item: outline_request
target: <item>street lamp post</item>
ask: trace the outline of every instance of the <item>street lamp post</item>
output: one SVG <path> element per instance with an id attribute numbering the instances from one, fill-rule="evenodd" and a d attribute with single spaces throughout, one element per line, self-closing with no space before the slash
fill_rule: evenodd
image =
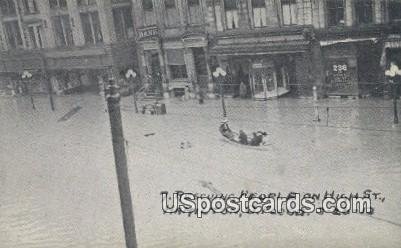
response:
<path id="1" fill-rule="evenodd" d="M 32 91 L 31 87 L 29 87 L 27 82 L 26 79 L 28 80 L 32 78 L 33 75 L 28 71 L 26 70 L 24 70 L 21 77 L 22 77 L 22 79 L 28 91 L 29 91 L 30 97 L 31 102 L 32 106 L 33 109 L 36 110 L 32 93 Z"/>
<path id="2" fill-rule="evenodd" d="M 133 211 L 129 180 L 128 174 L 127 161 L 125 146 L 125 141 L 123 133 L 122 121 L 120 107 L 120 96 L 118 88 L 114 79 L 110 77 L 109 84 L 106 89 L 107 94 L 106 95 L 110 124 L 111 128 L 112 140 L 115 163 L 121 207 L 125 237 L 127 248 L 136 248 L 137 246 Z"/>
<path id="3" fill-rule="evenodd" d="M 216 79 L 219 85 L 220 90 L 221 104 L 222 102 L 223 117 L 225 118 L 227 116 L 225 103 L 224 96 L 224 92 L 223 85 L 222 85 L 224 81 L 225 77 L 227 74 L 222 68 L 218 67 L 214 73 L 213 71 L 213 75 Z"/>
<path id="4" fill-rule="evenodd" d="M 134 70 L 130 69 L 128 69 L 125 75 L 128 81 L 129 79 L 130 83 L 130 87 L 132 87 L 132 92 L 134 104 L 135 113 L 138 113 L 138 109 L 137 102 L 136 98 L 135 85 L 134 83 L 137 76 L 136 72 Z"/>
<path id="5" fill-rule="evenodd" d="M 399 122 L 398 116 L 397 101 L 397 94 L 398 84 L 400 84 L 396 82 L 397 77 L 401 77 L 401 71 L 398 67 L 394 62 L 391 62 L 390 69 L 385 71 L 385 75 L 389 78 L 389 82 L 392 86 L 393 96 L 393 100 L 394 120 L 394 124 L 398 124 Z"/>

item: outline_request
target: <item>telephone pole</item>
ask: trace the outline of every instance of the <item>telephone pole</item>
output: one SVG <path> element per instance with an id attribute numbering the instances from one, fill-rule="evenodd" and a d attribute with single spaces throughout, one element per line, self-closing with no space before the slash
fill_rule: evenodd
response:
<path id="1" fill-rule="evenodd" d="M 106 96 L 111 129 L 113 149 L 116 169 L 122 214 L 126 245 L 127 248 L 137 248 L 137 244 L 136 237 L 134 219 L 128 172 L 125 145 L 125 141 L 123 133 L 122 121 L 120 107 L 120 95 L 114 79 L 112 75 L 109 80 L 109 84 L 107 87 L 107 92 Z"/>

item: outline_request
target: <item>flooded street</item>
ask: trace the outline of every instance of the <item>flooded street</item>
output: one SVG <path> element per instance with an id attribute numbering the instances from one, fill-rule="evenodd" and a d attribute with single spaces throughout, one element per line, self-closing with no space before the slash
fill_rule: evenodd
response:
<path id="1" fill-rule="evenodd" d="M 173 99 L 167 102 L 167 115 L 159 116 L 134 114 L 132 98 L 124 98 L 122 104 L 124 134 L 127 141 L 127 155 L 138 243 L 140 247 L 401 247 L 401 125 L 393 126 L 391 101 L 369 99 L 353 100 L 321 100 L 319 110 L 321 122 L 313 122 L 315 112 L 309 99 L 282 99 L 264 102 L 226 99 L 228 118 L 233 129 L 246 131 L 265 130 L 269 133 L 267 140 L 271 144 L 266 151 L 252 150 L 224 142 L 217 130 L 221 120 L 220 101 L 208 99 L 203 106 L 194 101 L 184 102 Z M 53 247 L 125 247 L 120 206 L 108 116 L 102 96 L 88 95 L 56 97 L 56 112 L 51 112 L 47 97 L 35 97 L 36 111 L 32 109 L 29 98 L 0 97 L 0 247 L 10 248 Z M 211 194 L 218 192 L 239 194 L 243 190 L 257 193 L 300 192 L 321 193 L 334 191 L 338 193 L 362 193 L 367 189 L 380 193 L 385 199 L 371 201 L 375 211 L 373 216 L 353 214 L 339 216 L 330 214 L 305 216 L 271 215 L 208 215 L 201 219 L 191 216 L 163 214 L 161 207 L 161 191 L 178 191 Z M 187 149 L 179 147 L 182 142 L 192 144 Z"/>

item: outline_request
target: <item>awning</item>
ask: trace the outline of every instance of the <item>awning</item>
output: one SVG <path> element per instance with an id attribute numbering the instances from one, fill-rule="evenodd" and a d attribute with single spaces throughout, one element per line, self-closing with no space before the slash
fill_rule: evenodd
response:
<path id="1" fill-rule="evenodd" d="M 301 40 L 296 41 L 271 42 L 262 43 L 258 43 L 234 44 L 217 45 L 210 48 L 209 52 L 212 56 L 214 54 L 223 55 L 247 55 L 270 54 L 280 54 L 291 53 L 304 52 L 309 50 L 309 41 Z"/>
<path id="2" fill-rule="evenodd" d="M 323 46 L 328 46 L 337 44 L 342 43 L 351 43 L 356 42 L 371 41 L 375 43 L 379 41 L 378 40 L 377 38 L 360 38 L 356 39 L 348 38 L 346 39 L 336 40 L 320 41 L 320 45 Z"/>

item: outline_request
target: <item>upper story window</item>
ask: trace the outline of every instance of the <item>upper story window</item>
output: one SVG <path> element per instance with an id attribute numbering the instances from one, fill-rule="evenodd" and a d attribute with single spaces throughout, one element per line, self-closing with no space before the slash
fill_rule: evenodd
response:
<path id="1" fill-rule="evenodd" d="M 43 30 L 41 25 L 31 25 L 27 27 L 27 31 L 29 40 L 29 48 L 33 49 L 42 48 L 43 48 L 42 32 Z"/>
<path id="2" fill-rule="evenodd" d="M 356 20 L 358 24 L 363 24 L 372 23 L 373 21 L 373 0 L 356 0 L 355 3 L 355 8 Z"/>
<path id="3" fill-rule="evenodd" d="M 238 9 L 237 0 L 224 0 L 224 6 L 226 21 L 226 25 L 227 29 L 235 29 L 239 27 L 239 16 Z"/>
<path id="4" fill-rule="evenodd" d="M 117 39 L 126 39 L 133 38 L 134 34 L 134 29 L 133 20 L 131 12 L 132 12 L 131 6 L 127 6 L 127 7 L 114 8 L 113 11 L 113 15 L 114 23 Z"/>
<path id="5" fill-rule="evenodd" d="M 38 10 L 37 5 L 35 0 L 23 0 L 22 3 L 23 3 L 24 13 L 27 14 L 33 14 L 38 12 Z"/>
<path id="6" fill-rule="evenodd" d="M 12 0 L 2 0 L 0 1 L 0 5 L 1 13 L 4 15 L 12 15 L 16 14 L 16 10 L 15 8 L 14 1 Z"/>
<path id="7" fill-rule="evenodd" d="M 252 0 L 252 7 L 253 15 L 254 27 L 263 27 L 267 25 L 266 7 L 265 0 Z"/>
<path id="8" fill-rule="evenodd" d="M 23 47 L 23 43 L 21 34 L 19 26 L 18 21 L 6 21 L 8 22 L 4 22 L 4 26 L 7 43 L 9 47 L 9 48 L 14 49 L 21 48 Z"/>
<path id="9" fill-rule="evenodd" d="M 74 44 L 72 31 L 70 19 L 69 15 L 63 15 L 59 16 L 56 16 L 52 17 L 53 29 L 53 31 L 55 35 L 56 46 L 59 47 L 66 47 L 73 46 Z"/>
<path id="10" fill-rule="evenodd" d="M 166 22 L 167 26 L 178 26 L 180 22 L 180 18 L 176 4 L 175 0 L 164 0 L 165 4 L 166 18 Z"/>
<path id="11" fill-rule="evenodd" d="M 328 26 L 333 26 L 344 25 L 345 23 L 345 18 L 344 20 L 345 14 L 345 4 L 344 0 L 327 0 L 327 20 Z"/>
<path id="12" fill-rule="evenodd" d="M 300 22 L 304 25 L 312 25 L 313 14 L 312 13 L 312 0 L 302 0 L 302 3 L 299 10 L 298 9 L 298 14 L 303 16 L 300 18 L 298 15 L 298 23 L 300 23 Z"/>
<path id="13" fill-rule="evenodd" d="M 156 19 L 152 0 L 142 0 L 142 7 L 144 15 L 143 22 L 144 22 L 144 26 L 148 26 L 155 25 L 156 23 Z"/>
<path id="14" fill-rule="evenodd" d="M 397 0 L 393 0 L 389 2 L 389 17 L 390 21 L 401 21 L 401 1 Z"/>
<path id="15" fill-rule="evenodd" d="M 63 9 L 67 8 L 67 0 L 49 0 L 49 4 L 51 9 Z"/>
<path id="16" fill-rule="evenodd" d="M 283 0 L 281 1 L 282 11 L 282 24 L 285 25 L 296 25 L 297 23 L 297 4 L 296 0 Z"/>
<path id="17" fill-rule="evenodd" d="M 189 22 L 192 24 L 197 24 L 202 23 L 202 19 L 203 17 L 202 12 L 202 8 L 200 4 L 200 0 L 187 0 L 189 17 Z"/>
<path id="18" fill-rule="evenodd" d="M 100 26 L 99 16 L 97 11 L 93 12 L 80 13 L 81 18 L 82 26 L 83 31 L 85 40 L 85 44 L 96 44 L 101 43 L 103 42 L 103 38 L 101 30 L 101 24 Z"/>
<path id="19" fill-rule="evenodd" d="M 96 0 L 77 0 L 78 7 L 79 6 L 83 6 L 96 5 Z"/>

